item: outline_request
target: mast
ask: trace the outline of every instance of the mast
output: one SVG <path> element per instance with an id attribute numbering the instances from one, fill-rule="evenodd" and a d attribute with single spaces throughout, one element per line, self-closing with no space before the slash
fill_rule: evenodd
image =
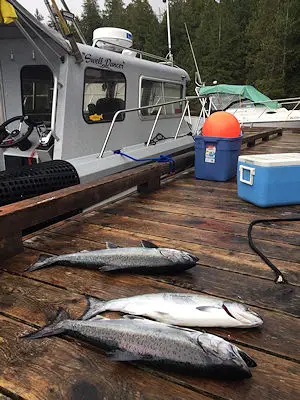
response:
<path id="1" fill-rule="evenodd" d="M 195 55 L 192 43 L 190 37 L 188 29 L 186 23 L 184 23 L 188 39 L 191 50 L 191 51 L 193 58 L 196 70 L 196 75 L 195 82 L 198 86 L 202 86 L 203 84 L 201 78 L 199 69 L 197 61 Z"/>
<path id="2" fill-rule="evenodd" d="M 168 42 L 168 50 L 167 59 L 169 59 L 173 67 L 173 58 L 171 40 L 171 34 L 170 21 L 169 4 L 169 0 L 163 0 L 164 3 L 166 3 L 167 22 Z"/>

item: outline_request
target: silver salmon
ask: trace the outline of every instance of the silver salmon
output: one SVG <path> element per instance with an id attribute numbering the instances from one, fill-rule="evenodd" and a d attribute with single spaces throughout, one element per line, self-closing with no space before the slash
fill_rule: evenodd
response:
<path id="1" fill-rule="evenodd" d="M 107 242 L 107 249 L 92 251 L 83 251 L 75 253 L 56 256 L 49 256 L 41 255 L 37 262 L 30 266 L 26 271 L 32 271 L 56 265 L 83 267 L 97 269 L 101 271 L 115 272 L 146 273 L 155 274 L 179 272 L 186 270 L 196 265 L 198 258 L 187 252 L 179 250 L 167 248 L 160 248 L 148 241 L 141 241 L 142 247 L 121 248 Z"/>
<path id="2" fill-rule="evenodd" d="M 256 366 L 255 361 L 247 354 L 234 345 L 217 336 L 189 329 L 183 328 L 141 318 L 102 319 L 97 317 L 88 321 L 72 320 L 64 310 L 61 310 L 53 323 L 36 332 L 23 336 L 28 339 L 35 339 L 64 333 L 101 347 L 108 352 L 109 358 L 115 361 L 137 361 L 164 368 L 183 371 L 185 373 L 189 372 L 198 375 L 226 379 L 242 379 L 251 377 L 250 367 Z"/>
<path id="3" fill-rule="evenodd" d="M 169 324 L 190 327 L 218 327 L 227 328 L 231 327 L 244 328 L 248 328 L 261 326 L 263 322 L 262 318 L 256 313 L 243 304 L 230 301 L 205 295 L 178 293 L 155 293 L 135 296 L 107 301 L 103 301 L 92 297 L 87 297 L 88 305 L 85 314 L 80 318 L 86 320 L 106 311 L 116 311 L 128 314 L 143 316 L 162 322 Z"/>

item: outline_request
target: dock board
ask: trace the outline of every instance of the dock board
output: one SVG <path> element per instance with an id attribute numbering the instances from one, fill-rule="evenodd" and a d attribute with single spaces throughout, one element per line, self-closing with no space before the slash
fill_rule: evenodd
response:
<path id="1" fill-rule="evenodd" d="M 120 201 L 77 215 L 22 238 L 25 251 L 1 262 L 0 281 L 0 399 L 53 400 L 63 399 L 80 400 L 143 400 L 147 399 L 202 400 L 299 400 L 300 394 L 300 222 L 288 222 L 255 227 L 253 233 L 255 243 L 284 273 L 289 281 L 288 285 L 275 285 L 273 273 L 250 248 L 247 241 L 248 224 L 255 218 L 278 218 L 300 215 L 300 206 L 292 206 L 261 209 L 237 198 L 235 181 L 220 183 L 195 180 L 190 169 L 162 185 L 161 189 L 147 194 L 134 194 Z M 175 292 L 204 293 L 246 303 L 264 318 L 264 326 L 259 329 L 209 329 L 208 331 L 231 341 L 249 353 L 257 362 L 251 379 L 235 382 L 221 381 L 163 371 L 142 366 L 137 363 L 129 364 L 116 363 L 107 359 L 103 351 L 66 336 L 27 341 L 19 337 L 42 326 L 52 319 L 59 307 L 64 307 L 75 317 L 79 317 L 85 309 L 85 294 L 107 299 L 156 292 Z M 199 265 L 183 273 L 175 275 L 143 276 L 124 274 L 107 274 L 85 269 L 58 267 L 27 273 L 23 271 L 42 253 L 59 254 L 104 248 L 107 241 L 123 246 L 137 246 L 141 239 L 152 240 L 156 244 L 190 251 L 199 257 Z M 243 148 L 243 154 L 258 153 L 300 152 L 300 135 L 289 132 L 255 146 Z"/>

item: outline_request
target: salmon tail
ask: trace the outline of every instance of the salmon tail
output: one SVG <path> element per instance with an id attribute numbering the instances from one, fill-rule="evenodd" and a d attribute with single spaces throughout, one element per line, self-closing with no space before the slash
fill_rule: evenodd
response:
<path id="1" fill-rule="evenodd" d="M 70 316 L 68 312 L 61 308 L 57 312 L 56 316 L 53 321 L 49 324 L 34 332 L 22 336 L 22 338 L 31 339 L 36 339 L 54 335 L 62 334 L 65 330 L 64 326 L 64 322 L 69 319 L 70 319 Z"/>
<path id="2" fill-rule="evenodd" d="M 33 271 L 49 266 L 53 264 L 53 261 L 50 260 L 54 258 L 54 256 L 43 254 L 41 255 L 40 255 L 37 261 L 29 266 L 25 271 L 25 272 L 29 272 Z"/>
<path id="3" fill-rule="evenodd" d="M 87 305 L 85 311 L 81 316 L 79 319 L 82 320 L 86 320 L 90 319 L 100 313 L 105 311 L 105 305 L 106 301 L 103 301 L 96 298 L 90 296 L 86 296 Z"/>

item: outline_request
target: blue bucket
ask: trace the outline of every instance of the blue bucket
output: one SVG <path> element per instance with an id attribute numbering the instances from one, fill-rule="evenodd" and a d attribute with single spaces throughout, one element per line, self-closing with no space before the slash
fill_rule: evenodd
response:
<path id="1" fill-rule="evenodd" d="M 226 181 L 236 176 L 237 172 L 238 157 L 239 157 L 242 141 L 242 134 L 236 138 L 223 138 L 204 136 L 194 136 L 195 144 L 195 177 L 198 179 L 218 181 Z"/>

